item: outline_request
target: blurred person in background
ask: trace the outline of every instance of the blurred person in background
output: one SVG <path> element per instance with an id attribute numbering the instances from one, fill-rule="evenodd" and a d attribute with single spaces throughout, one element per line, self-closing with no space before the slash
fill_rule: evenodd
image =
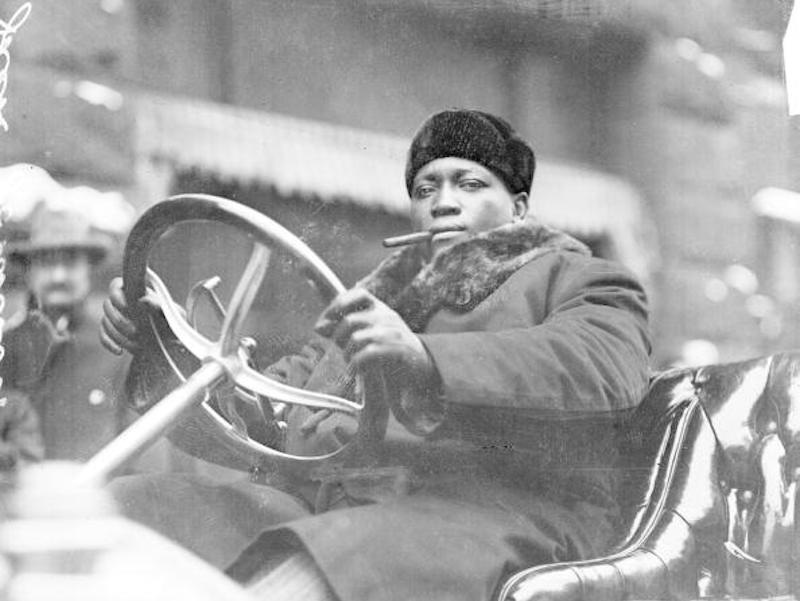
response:
<path id="1" fill-rule="evenodd" d="M 40 420 L 46 458 L 84 461 L 117 435 L 130 420 L 128 412 L 115 393 L 125 363 L 103 351 L 97 339 L 101 310 L 101 305 L 90 302 L 93 270 L 104 260 L 110 249 L 110 239 L 94 229 L 85 215 L 71 207 L 42 201 L 32 212 L 29 239 L 9 244 L 9 258 L 23 267 L 27 289 L 27 305 L 7 320 L 3 343 L 7 351 L 0 367 L 5 387 L 28 394 Z"/>

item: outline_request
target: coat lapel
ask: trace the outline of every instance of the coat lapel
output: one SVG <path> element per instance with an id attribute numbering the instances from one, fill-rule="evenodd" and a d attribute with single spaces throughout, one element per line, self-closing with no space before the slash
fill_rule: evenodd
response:
<path id="1" fill-rule="evenodd" d="M 521 267 L 540 256 L 557 250 L 590 254 L 586 246 L 568 235 L 531 220 L 521 222 L 508 224 L 477 235 L 453 245 L 438 255 L 433 262 L 425 263 L 424 249 L 420 246 L 407 247 L 389 256 L 370 274 L 359 283 L 400 314 L 414 332 L 423 332 L 433 314 L 444 308 L 460 312 L 470 311 L 490 295 Z"/>

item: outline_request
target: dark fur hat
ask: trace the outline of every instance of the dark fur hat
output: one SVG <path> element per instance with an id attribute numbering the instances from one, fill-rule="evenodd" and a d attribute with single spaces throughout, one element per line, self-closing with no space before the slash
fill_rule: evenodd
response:
<path id="1" fill-rule="evenodd" d="M 441 111 L 427 119 L 415 136 L 409 149 L 405 173 L 407 190 L 411 194 L 414 176 L 425 164 L 438 158 L 455 157 L 471 160 L 484 165 L 501 178 L 512 193 L 529 192 L 535 169 L 535 156 L 532 149 L 513 129 L 504 119 L 481 111 L 462 109 Z"/>

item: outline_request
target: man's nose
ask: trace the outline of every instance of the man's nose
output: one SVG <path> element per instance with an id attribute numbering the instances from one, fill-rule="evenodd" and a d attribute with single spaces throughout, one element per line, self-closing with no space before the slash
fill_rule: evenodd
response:
<path id="1" fill-rule="evenodd" d="M 460 214 L 461 210 L 455 191 L 448 186 L 444 186 L 435 197 L 431 205 L 431 214 L 434 218 Z"/>
<path id="2" fill-rule="evenodd" d="M 62 264 L 56 264 L 51 267 L 51 278 L 52 280 L 61 282 L 67 279 L 68 272 L 68 268 Z"/>

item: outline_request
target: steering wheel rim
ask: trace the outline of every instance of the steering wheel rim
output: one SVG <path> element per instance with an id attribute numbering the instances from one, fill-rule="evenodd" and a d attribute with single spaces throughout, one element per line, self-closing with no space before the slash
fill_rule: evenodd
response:
<path id="1" fill-rule="evenodd" d="M 171 197 L 151 207 L 137 222 L 129 235 L 123 259 L 124 294 L 140 328 L 147 328 L 154 337 L 162 356 L 179 379 L 185 380 L 186 376 L 175 364 L 164 340 L 163 324 L 159 328 L 149 312 L 138 302 L 149 290 L 157 295 L 168 330 L 190 354 L 202 363 L 213 361 L 221 363 L 225 368 L 228 382 L 247 391 L 294 405 L 345 412 L 358 418 L 358 427 L 351 440 L 337 450 L 317 455 L 295 455 L 274 449 L 236 431 L 235 426 L 204 400 L 191 410 L 191 419 L 218 443 L 242 458 L 251 469 L 272 470 L 276 467 L 291 472 L 304 472 L 335 460 L 339 461 L 368 442 L 384 436 L 386 424 L 385 411 L 378 403 L 355 402 L 337 396 L 303 390 L 270 379 L 248 366 L 240 341 L 242 321 L 249 310 L 266 268 L 269 247 L 279 246 L 306 267 L 303 271 L 326 302 L 346 289 L 331 269 L 303 242 L 285 228 L 262 213 L 228 199 L 204 194 L 185 194 Z M 227 224 L 245 232 L 253 241 L 253 251 L 229 304 L 229 310 L 219 340 L 211 341 L 195 330 L 183 316 L 161 280 L 148 266 L 150 250 L 160 237 L 177 224 L 189 221 L 212 221 Z"/>

